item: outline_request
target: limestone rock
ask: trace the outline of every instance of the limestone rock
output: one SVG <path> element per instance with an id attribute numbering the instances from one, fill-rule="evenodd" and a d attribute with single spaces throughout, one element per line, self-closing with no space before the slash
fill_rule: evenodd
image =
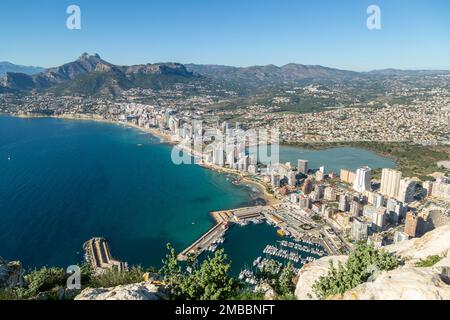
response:
<path id="1" fill-rule="evenodd" d="M 407 264 L 412 264 L 421 259 L 425 259 L 430 256 L 437 255 L 444 257 L 449 253 L 450 247 L 450 224 L 438 228 L 426 234 L 420 238 L 413 239 L 385 247 L 385 249 L 407 259 Z"/>
<path id="2" fill-rule="evenodd" d="M 378 276 L 374 282 L 367 282 L 358 286 L 354 289 L 346 292 L 341 298 L 347 300 L 450 300 L 450 279 L 443 274 L 443 270 L 438 268 L 421 268 L 405 267 L 396 269 L 391 271 L 385 272 Z"/>
<path id="3" fill-rule="evenodd" d="M 23 274 L 24 272 L 21 263 L 17 261 L 8 262 L 0 257 L 0 287 L 9 287 L 24 286 L 24 281 Z"/>
<path id="4" fill-rule="evenodd" d="M 295 292 L 297 299 L 302 300 L 317 299 L 313 292 L 312 286 L 321 276 L 325 276 L 328 272 L 329 266 L 331 260 L 336 266 L 339 262 L 344 263 L 348 260 L 348 256 L 327 256 L 307 264 L 300 270 L 299 275 L 299 280 L 298 280 Z"/>
<path id="5" fill-rule="evenodd" d="M 351 300 L 355 299 L 368 300 L 450 300 L 450 224 L 438 228 L 424 235 L 423 237 L 401 242 L 384 248 L 406 260 L 405 265 L 390 271 L 384 271 L 372 282 L 366 282 L 347 292 L 341 296 L 331 297 L 331 299 L 342 299 Z M 327 273 L 330 260 L 346 262 L 347 256 L 327 257 L 315 261 L 303 267 L 300 271 L 296 291 L 297 298 L 301 300 L 308 299 L 317 299 L 312 293 L 312 286 L 319 278 Z M 418 261 L 434 255 L 438 255 L 443 258 L 431 268 L 419 268 L 414 265 Z"/>
<path id="6" fill-rule="evenodd" d="M 166 296 L 164 290 L 161 286 L 158 286 L 149 282 L 136 283 L 138 284 L 123 285 L 115 287 L 109 288 L 88 288 L 82 291 L 79 295 L 75 297 L 75 300 L 163 300 Z"/>

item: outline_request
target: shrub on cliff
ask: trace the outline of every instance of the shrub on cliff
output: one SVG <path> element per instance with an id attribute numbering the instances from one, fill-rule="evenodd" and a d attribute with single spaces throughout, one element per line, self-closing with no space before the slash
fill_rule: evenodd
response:
<path id="1" fill-rule="evenodd" d="M 395 256 L 383 250 L 377 250 L 371 245 L 363 244 L 359 244 L 350 254 L 346 264 L 338 263 L 337 269 L 331 261 L 330 267 L 327 275 L 320 278 L 313 286 L 314 292 L 320 299 L 325 299 L 333 295 L 342 294 L 349 290 L 354 288 L 360 284 L 367 281 L 379 271 L 390 270 L 394 269 L 400 264 L 400 260 Z"/>
<path id="2" fill-rule="evenodd" d="M 66 282 L 66 274 L 64 270 L 60 268 L 51 268 L 43 267 L 43 268 L 32 271 L 25 276 L 25 280 L 27 284 L 26 296 L 30 297 L 34 297 L 39 293 L 49 291 L 54 288 L 60 286 L 65 286 Z"/>
<path id="3" fill-rule="evenodd" d="M 98 288 L 108 288 L 117 286 L 130 284 L 137 283 L 144 281 L 144 277 L 145 271 L 142 267 L 138 266 L 133 266 L 127 271 L 119 271 L 114 269 L 108 270 L 98 275 L 91 275 L 89 285 L 89 287 Z"/>
<path id="4" fill-rule="evenodd" d="M 209 300 L 222 300 L 227 299 L 235 295 L 238 288 L 238 284 L 236 280 L 229 276 L 230 266 L 227 255 L 224 254 L 223 250 L 219 250 L 215 252 L 214 256 L 206 258 L 200 265 L 194 257 L 190 257 L 185 268 L 181 267 L 178 262 L 175 250 L 168 244 L 168 253 L 163 261 L 163 265 L 161 272 L 170 292 L 172 299 Z"/>

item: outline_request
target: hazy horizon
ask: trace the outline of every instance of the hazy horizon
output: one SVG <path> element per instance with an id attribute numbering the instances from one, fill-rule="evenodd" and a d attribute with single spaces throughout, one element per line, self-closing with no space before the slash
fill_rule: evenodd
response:
<path id="1" fill-rule="evenodd" d="M 348 69 L 332 66 L 316 64 L 306 64 L 299 62 L 291 62 L 281 65 L 271 64 L 273 63 L 262 65 L 250 65 L 240 66 L 223 64 L 217 63 L 218 64 L 189 62 L 171 61 L 155 61 L 140 63 L 133 63 L 119 64 L 109 60 L 100 55 L 101 58 L 106 61 L 115 65 L 129 65 L 147 64 L 170 63 L 179 63 L 185 65 L 196 65 L 217 66 L 228 67 L 245 68 L 263 66 L 273 65 L 280 68 L 287 65 L 292 64 L 311 66 L 319 66 L 328 68 L 337 69 L 348 71 L 361 72 L 366 72 L 382 70 L 390 70 L 413 71 L 449 71 L 450 68 L 409 68 L 404 68 L 388 67 L 376 69 L 358 70 L 353 69 Z M 9 61 L 0 59 L 0 63 L 9 63 L 26 67 L 38 68 L 42 68 L 46 69 L 61 66 L 57 65 L 45 67 L 38 65 L 28 63 L 24 64 L 18 64 L 13 61 Z M 79 58 L 80 54 L 79 56 L 71 59 L 63 64 L 72 62 Z M 96 53 L 88 53 L 92 55 Z"/>
<path id="2" fill-rule="evenodd" d="M 345 70 L 366 71 L 392 68 L 406 70 L 446 70 L 450 64 L 450 43 L 445 40 L 450 32 L 450 21 L 446 15 L 450 10 L 450 2 L 443 0 L 426 1 L 386 0 L 352 0 L 341 2 L 326 0 L 313 1 L 271 0 L 260 1 L 252 0 L 244 1 L 230 0 L 221 2 L 201 0 L 188 2 L 179 0 L 155 1 L 114 2 L 102 0 L 91 1 L 81 0 L 69 1 L 49 0 L 45 1 L 3 0 L 0 4 L 0 28 L 4 45 L 0 47 L 0 59 L 16 64 L 38 66 L 46 68 L 58 66 L 73 60 L 83 52 L 98 53 L 107 61 L 120 65 L 140 64 L 167 61 L 200 64 L 210 64 L 242 67 L 273 64 L 278 66 L 293 63 L 308 65 L 318 65 Z M 66 27 L 67 9 L 71 5 L 78 5 L 81 11 L 81 30 L 70 30 Z M 381 11 L 381 30 L 369 30 L 366 24 L 369 15 L 366 10 L 372 5 L 378 5 Z"/>

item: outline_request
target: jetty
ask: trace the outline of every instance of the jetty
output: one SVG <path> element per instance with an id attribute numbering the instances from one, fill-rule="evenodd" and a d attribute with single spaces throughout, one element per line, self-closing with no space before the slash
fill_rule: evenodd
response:
<path id="1" fill-rule="evenodd" d="M 178 259 L 182 261 L 186 261 L 189 255 L 197 255 L 206 250 L 214 251 L 217 247 L 218 244 L 222 243 L 226 232 L 231 224 L 237 224 L 244 225 L 252 222 L 257 223 L 265 219 L 265 214 L 273 209 L 271 206 L 257 206 L 255 207 L 247 207 L 229 210 L 218 211 L 210 212 L 210 213 L 216 224 L 203 235 L 178 255 Z"/>
<path id="2" fill-rule="evenodd" d="M 110 252 L 109 246 L 105 238 L 92 238 L 84 243 L 83 247 L 85 251 L 85 258 L 88 263 L 94 272 L 94 273 L 99 274 L 103 273 L 108 270 L 126 271 L 128 268 L 127 262 L 123 262 L 113 259 Z"/>

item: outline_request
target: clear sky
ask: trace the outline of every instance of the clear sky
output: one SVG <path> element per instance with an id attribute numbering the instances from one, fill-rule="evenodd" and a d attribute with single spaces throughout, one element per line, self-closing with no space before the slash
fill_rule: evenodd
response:
<path id="1" fill-rule="evenodd" d="M 383 68 L 423 69 L 450 69 L 450 0 L 235 0 L 11 0 L 0 0 L 0 60 L 21 64 L 50 67 L 74 60 L 83 52 L 98 53 L 106 60 L 116 64 L 133 64 L 171 61 L 185 63 L 220 64 L 240 66 L 271 64 L 281 65 L 292 62 L 306 64 L 316 64 L 354 70 L 367 70 Z M 67 30 L 66 25 L 66 9 L 71 3 L 81 7 L 81 30 Z M 370 31 L 366 26 L 367 15 L 366 10 L 370 4 L 380 5 L 382 29 Z"/>

